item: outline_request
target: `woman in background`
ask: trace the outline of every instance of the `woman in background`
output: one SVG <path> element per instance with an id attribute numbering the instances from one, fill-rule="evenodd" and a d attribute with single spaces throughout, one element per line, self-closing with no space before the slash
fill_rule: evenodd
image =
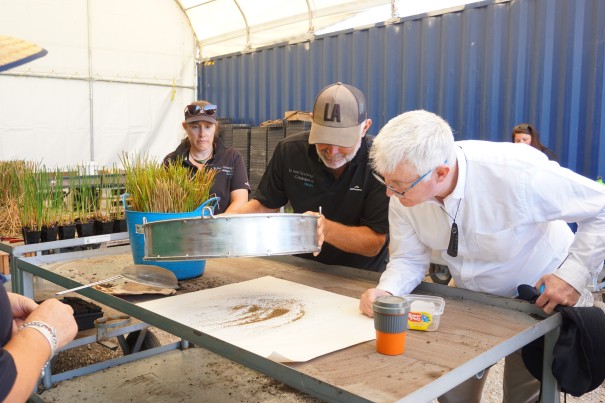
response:
<path id="1" fill-rule="evenodd" d="M 541 143 L 537 130 L 531 125 L 526 123 L 522 123 L 514 127 L 512 131 L 512 142 L 517 143 L 524 143 L 530 145 L 535 148 L 546 154 L 549 160 L 557 161 L 557 158 L 553 151 Z"/>
<path id="2" fill-rule="evenodd" d="M 241 154 L 235 149 L 231 147 L 225 147 L 224 143 L 218 138 L 219 125 L 216 119 L 217 106 L 205 101 L 196 101 L 186 107 L 184 111 L 185 120 L 181 123 L 187 135 L 176 149 L 165 157 L 163 163 L 167 165 L 179 161 L 194 172 L 203 167 L 216 169 L 215 181 L 209 193 L 220 198 L 218 204 L 215 209 L 214 214 L 228 213 L 247 202 L 250 188 L 245 165 Z"/>

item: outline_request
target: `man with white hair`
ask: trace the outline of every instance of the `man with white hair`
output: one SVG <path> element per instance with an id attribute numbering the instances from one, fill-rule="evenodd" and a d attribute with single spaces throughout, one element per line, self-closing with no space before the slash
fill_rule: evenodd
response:
<path id="1" fill-rule="evenodd" d="M 371 153 L 371 160 L 377 176 L 386 186 L 386 192 L 389 197 L 390 260 L 376 288 L 367 290 L 362 296 L 359 310 L 372 317 L 372 303 L 379 295 L 402 295 L 411 293 L 424 277 L 432 251 L 438 251 L 446 262 L 458 287 L 508 297 L 517 297 L 517 285 L 528 284 L 545 288 L 535 304 L 550 314 L 556 306 L 592 305 L 592 295 L 585 287 L 602 268 L 605 251 L 605 187 L 551 161 L 542 153 L 533 148 L 514 144 L 479 141 L 455 141 L 450 126 L 440 117 L 430 112 L 419 110 L 401 114 L 387 123 L 375 139 Z M 538 398 L 540 385 L 524 367 L 520 353 L 516 352 L 506 358 L 504 378 L 504 402 L 534 402 Z M 484 376 L 480 379 L 474 377 L 440 397 L 439 402 L 480 402 Z M 575 237 L 566 222 L 577 222 L 578 229 Z"/>
<path id="2" fill-rule="evenodd" d="M 316 256 L 301 255 L 326 264 L 343 265 L 373 271 L 384 271 L 388 252 L 388 200 L 380 183 L 373 176 L 369 161 L 370 142 L 366 139 L 366 133 L 372 122 L 367 116 L 366 101 L 362 92 L 355 87 L 338 82 L 324 88 L 317 97 L 314 106 L 311 130 L 284 138 L 277 146 L 252 200 L 235 212 L 240 213 L 251 213 L 276 212 L 289 201 L 296 213 L 321 214 L 318 223 L 318 241 L 323 250 Z"/>

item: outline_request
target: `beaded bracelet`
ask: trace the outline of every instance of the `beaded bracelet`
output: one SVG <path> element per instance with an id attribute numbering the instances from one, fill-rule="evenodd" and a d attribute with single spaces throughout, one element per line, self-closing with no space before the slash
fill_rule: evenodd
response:
<path id="1" fill-rule="evenodd" d="M 19 330 L 26 328 L 31 328 L 36 330 L 42 334 L 48 341 L 50 345 L 51 351 L 50 355 L 49 360 L 55 355 L 57 347 L 57 337 L 56 330 L 52 327 L 46 323 L 41 321 L 32 321 L 22 325 Z"/>

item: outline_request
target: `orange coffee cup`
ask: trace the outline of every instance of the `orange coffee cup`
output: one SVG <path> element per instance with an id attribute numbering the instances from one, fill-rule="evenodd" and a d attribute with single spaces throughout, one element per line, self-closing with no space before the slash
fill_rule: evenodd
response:
<path id="1" fill-rule="evenodd" d="M 399 355 L 404 353 L 408 315 L 410 307 L 409 303 L 406 298 L 388 295 L 379 297 L 373 302 L 374 321 L 376 332 L 376 344 L 377 352 L 386 355 Z"/>

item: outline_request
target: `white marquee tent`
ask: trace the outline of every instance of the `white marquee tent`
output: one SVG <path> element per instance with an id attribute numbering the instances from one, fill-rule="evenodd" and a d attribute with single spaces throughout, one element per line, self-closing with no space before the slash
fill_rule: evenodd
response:
<path id="1" fill-rule="evenodd" d="M 49 51 L 46 56 L 0 74 L 0 160 L 21 159 L 40 161 L 51 167 L 84 164 L 94 167 L 119 164 L 121 152 L 138 152 L 161 158 L 176 147 L 183 134 L 181 126 L 183 107 L 197 97 L 196 63 L 219 54 L 246 51 L 275 43 L 312 40 L 314 35 L 454 6 L 474 0 L 122 0 L 0 0 L 0 34 L 20 38 L 36 44 Z"/>

